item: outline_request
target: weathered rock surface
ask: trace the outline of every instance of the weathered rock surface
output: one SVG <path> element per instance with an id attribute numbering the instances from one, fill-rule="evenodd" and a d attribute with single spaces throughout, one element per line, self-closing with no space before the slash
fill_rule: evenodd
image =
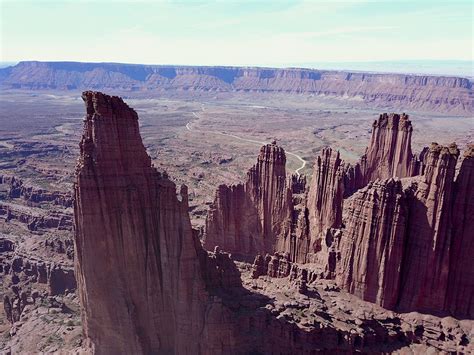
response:
<path id="1" fill-rule="evenodd" d="M 341 259 L 337 274 L 336 280 L 341 287 L 365 300 L 379 304 L 386 308 L 392 309 L 396 306 L 400 292 L 400 271 L 402 264 L 408 216 L 408 205 L 399 180 L 390 179 L 388 180 L 377 180 L 355 194 L 347 204 L 345 213 L 348 217 L 346 221 L 341 240 Z"/>
<path id="2" fill-rule="evenodd" d="M 332 228 L 340 228 L 342 223 L 342 215 L 344 188 L 344 164 L 340 157 L 339 152 L 333 151 L 331 148 L 327 147 L 322 150 L 314 165 L 314 170 L 309 189 L 307 206 L 309 211 L 309 219 L 310 229 L 309 238 L 307 242 L 306 260 L 296 260 L 300 262 L 315 262 L 318 256 L 317 255 L 322 249 L 322 245 L 326 230 Z"/>
<path id="3" fill-rule="evenodd" d="M 465 276 L 472 275 L 471 255 L 473 239 L 472 206 L 473 192 L 471 187 L 473 182 L 472 148 L 467 151 L 455 181 L 455 170 L 459 151 L 454 144 L 447 147 L 433 144 L 426 153 L 424 175 L 408 181 L 405 190 L 401 181 L 391 179 L 375 181 L 353 195 L 349 200 L 340 247 L 341 261 L 338 266 L 337 280 L 342 287 L 366 300 L 377 303 L 387 308 L 403 311 L 418 311 L 439 314 L 449 314 L 463 318 L 473 318 L 473 300 L 474 286 L 471 278 Z"/>
<path id="4" fill-rule="evenodd" d="M 404 280 L 402 280 L 403 292 L 400 298 L 400 309 L 417 309 L 421 311 L 439 311 L 444 309 L 448 282 L 450 258 L 458 258 L 457 255 L 452 254 L 451 245 L 456 236 L 452 234 L 453 222 L 452 215 L 454 207 L 454 184 L 455 170 L 459 151 L 455 145 L 444 147 L 436 144 L 432 144 L 426 158 L 425 174 L 419 183 L 411 201 L 410 205 L 406 256 L 403 265 Z"/>
<path id="5" fill-rule="evenodd" d="M 260 92 L 277 92 L 301 94 L 312 94 L 337 97 L 361 98 L 372 105 L 387 105 L 437 111 L 445 111 L 465 114 L 474 112 L 474 102 L 472 98 L 472 82 L 467 78 L 419 75 L 386 74 L 300 69 L 245 68 L 241 67 L 192 67 L 137 65 L 109 63 L 45 62 L 32 62 L 20 62 L 16 66 L 0 69 L 0 83 L 3 87 L 18 89 L 58 89 L 69 90 L 86 89 L 92 87 L 99 89 L 140 90 L 156 91 L 161 90 L 225 91 Z"/>
<path id="6" fill-rule="evenodd" d="M 210 298 L 206 290 L 205 275 L 200 257 L 204 251 L 192 230 L 189 217 L 187 188 L 183 185 L 177 197 L 175 184 L 166 177 L 157 172 L 145 150 L 139 132 L 137 114 L 120 99 L 89 91 L 83 93 L 87 111 L 81 145 L 81 154 L 77 167 L 77 181 L 75 186 L 76 254 L 76 272 L 83 313 L 85 336 L 96 353 L 212 353 L 223 351 L 235 342 L 224 306 Z"/>
<path id="7" fill-rule="evenodd" d="M 354 167 L 346 166 L 346 196 L 367 185 L 368 183 L 377 179 L 386 179 L 394 177 L 402 178 L 418 175 L 420 168 L 417 156 L 412 153 L 411 144 L 411 137 L 413 129 L 411 122 L 407 114 L 388 114 L 384 113 L 373 123 L 371 139 L 365 153 Z"/>
<path id="8" fill-rule="evenodd" d="M 281 236 L 286 236 L 290 231 L 291 226 L 292 196 L 292 186 L 288 183 L 285 170 L 286 158 L 284 150 L 273 142 L 262 147 L 256 163 L 248 172 L 245 184 L 239 184 L 231 186 L 222 185 L 218 188 L 214 202 L 211 206 L 206 223 L 206 228 L 204 238 L 204 245 L 206 249 L 211 250 L 217 246 L 228 252 L 253 257 L 257 254 L 273 253 L 278 247 L 277 239 Z M 302 185 L 301 181 L 294 184 Z"/>
<path id="9" fill-rule="evenodd" d="M 454 201 L 452 218 L 453 222 L 451 250 L 451 254 L 446 301 L 446 308 L 452 313 L 458 313 L 472 318 L 474 315 L 474 264 L 471 259 L 474 254 L 474 145 L 470 145 L 464 153 L 464 157 L 460 169 L 459 173 L 456 178 L 454 189 Z"/>

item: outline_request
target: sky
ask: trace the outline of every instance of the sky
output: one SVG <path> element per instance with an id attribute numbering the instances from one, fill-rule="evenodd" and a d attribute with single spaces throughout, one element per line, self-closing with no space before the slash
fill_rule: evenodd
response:
<path id="1" fill-rule="evenodd" d="M 418 0 L 278 1 L 152 1 L 72 0 L 54 1 L 0 0 L 0 61 L 13 62 L 24 60 L 114 62 L 155 64 L 214 65 L 296 66 L 300 63 L 420 60 L 458 60 L 473 61 L 473 41 L 474 5 L 472 0 Z"/>

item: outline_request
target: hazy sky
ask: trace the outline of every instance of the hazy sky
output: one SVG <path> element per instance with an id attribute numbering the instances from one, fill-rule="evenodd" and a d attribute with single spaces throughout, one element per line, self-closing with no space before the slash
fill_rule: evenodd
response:
<path id="1" fill-rule="evenodd" d="M 438 60 L 450 59 L 473 60 L 473 4 L 472 0 L 454 1 L 419 0 L 335 1 L 219 1 L 215 2 L 179 1 L 80 1 L 44 1 L 0 0 L 0 16 L 1 28 L 0 61 L 36 60 L 64 60 L 170 64 L 226 65 L 287 65 L 326 61 L 366 61 L 427 59 Z"/>

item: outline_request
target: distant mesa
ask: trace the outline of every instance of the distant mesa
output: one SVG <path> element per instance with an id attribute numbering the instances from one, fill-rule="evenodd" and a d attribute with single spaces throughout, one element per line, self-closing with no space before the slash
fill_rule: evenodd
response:
<path id="1" fill-rule="evenodd" d="M 99 90 L 147 91 L 151 92 L 164 90 L 234 92 L 257 92 L 320 95 L 326 97 L 357 98 L 369 102 L 373 106 L 405 107 L 418 110 L 470 114 L 474 112 L 473 84 L 469 79 L 460 77 L 399 74 L 384 74 L 292 68 L 288 69 L 246 67 L 219 67 L 171 66 L 105 63 L 51 62 L 25 61 L 14 66 L 0 69 L 0 86 L 9 89 L 26 89 L 83 90 L 92 88 Z"/>

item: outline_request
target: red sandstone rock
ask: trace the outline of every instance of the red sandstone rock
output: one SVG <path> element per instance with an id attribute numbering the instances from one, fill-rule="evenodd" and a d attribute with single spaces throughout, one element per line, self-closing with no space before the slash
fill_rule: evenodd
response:
<path id="1" fill-rule="evenodd" d="M 455 169 L 459 152 L 455 144 L 448 147 L 443 147 L 434 143 L 430 148 L 426 158 L 425 174 L 419 183 L 413 197 L 410 202 L 409 219 L 406 253 L 402 271 L 403 275 L 402 288 L 399 304 L 400 309 L 414 309 L 422 311 L 442 311 L 445 307 L 445 301 L 448 284 L 450 257 L 459 257 L 452 254 L 450 245 L 455 237 L 452 233 L 453 219 L 452 220 Z"/>
<path id="2" fill-rule="evenodd" d="M 473 178 L 472 147 L 466 152 L 458 177 L 454 181 L 457 158 L 459 153 L 455 143 L 446 148 L 433 143 L 424 156 L 424 175 L 412 180 L 407 189 L 403 190 L 400 181 L 389 180 L 373 182 L 352 196 L 345 211 L 346 219 L 340 246 L 341 260 L 338 266 L 337 280 L 342 287 L 366 300 L 380 304 L 384 307 L 401 311 L 418 311 L 472 318 L 474 285 L 472 260 L 473 244 Z"/>
<path id="3" fill-rule="evenodd" d="M 345 183 L 347 192 L 346 196 L 367 185 L 368 183 L 377 179 L 385 179 L 395 177 L 401 178 L 417 175 L 419 171 L 419 163 L 416 157 L 412 152 L 411 147 L 411 137 L 413 128 L 407 114 L 388 114 L 384 113 L 373 123 L 371 139 L 365 154 L 361 157 L 360 162 L 353 167 L 346 167 L 346 174 Z"/>
<path id="4" fill-rule="evenodd" d="M 307 250 L 306 262 L 314 262 L 317 253 L 321 250 L 321 239 L 325 236 L 320 234 L 324 232 L 329 228 L 341 228 L 344 187 L 344 166 L 338 152 L 334 152 L 328 147 L 323 149 L 316 161 L 309 191 L 308 198 L 308 203 L 310 230 L 310 238 Z"/>
<path id="5" fill-rule="evenodd" d="M 221 185 L 217 190 L 215 200 L 210 209 L 206 223 L 206 229 L 204 237 L 204 245 L 206 249 L 211 250 L 217 245 L 227 252 L 253 257 L 258 254 L 273 253 L 276 247 L 278 238 L 289 233 L 291 225 L 291 188 L 287 181 L 285 166 L 286 158 L 284 150 L 273 142 L 262 147 L 256 163 L 247 173 L 247 182 L 232 186 Z"/>
<path id="6" fill-rule="evenodd" d="M 446 308 L 452 313 L 460 314 L 471 319 L 474 318 L 474 263 L 472 259 L 474 255 L 474 145 L 470 145 L 464 153 L 464 156 L 459 173 L 456 179 L 455 186 L 453 216 L 453 235 L 451 249 L 450 267 L 446 303 Z"/>
<path id="7" fill-rule="evenodd" d="M 233 339 L 225 308 L 208 297 L 202 260 L 204 252 L 192 231 L 188 211 L 187 189 L 183 186 L 177 197 L 175 184 L 153 169 L 140 137 L 137 114 L 119 98 L 89 91 L 82 94 L 87 109 L 75 187 L 76 259 L 76 273 L 83 314 L 85 338 L 96 353 L 212 353 L 226 350 Z"/>
<path id="8" fill-rule="evenodd" d="M 323 149 L 316 161 L 308 197 L 308 204 L 311 228 L 311 233 L 314 237 L 327 228 L 339 228 L 342 222 L 343 184 L 343 175 L 344 177 L 343 163 L 339 156 L 339 152 L 334 152 L 328 147 Z"/>
<path id="9" fill-rule="evenodd" d="M 397 304 L 399 294 L 400 276 L 405 239 L 407 218 L 407 203 L 399 180 L 390 179 L 382 181 L 378 180 L 372 183 L 352 196 L 346 208 L 347 219 L 341 240 L 341 259 L 336 278 L 340 286 L 365 300 L 377 303 L 386 308 L 394 308 Z"/>

